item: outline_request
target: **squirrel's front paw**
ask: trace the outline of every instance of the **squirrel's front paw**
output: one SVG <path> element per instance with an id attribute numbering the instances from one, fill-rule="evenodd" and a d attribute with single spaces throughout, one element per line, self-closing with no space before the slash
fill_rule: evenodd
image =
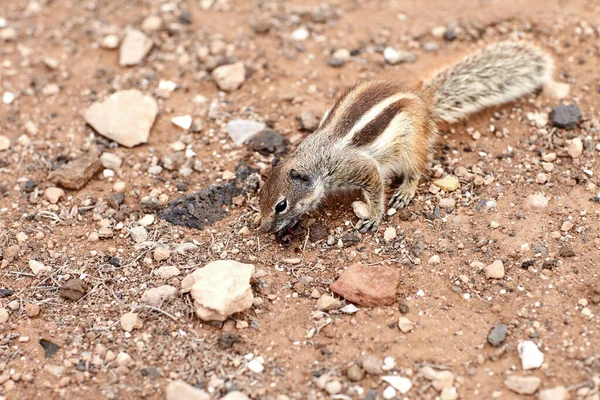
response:
<path id="1" fill-rule="evenodd" d="M 366 233 L 370 231 L 374 231 L 373 232 L 377 231 L 379 223 L 379 220 L 360 220 L 356 226 L 357 230 L 362 233 Z"/>

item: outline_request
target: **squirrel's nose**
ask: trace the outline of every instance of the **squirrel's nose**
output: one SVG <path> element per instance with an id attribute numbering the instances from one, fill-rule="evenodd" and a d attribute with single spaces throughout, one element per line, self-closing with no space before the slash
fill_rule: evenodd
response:
<path id="1" fill-rule="evenodd" d="M 267 233 L 271 231 L 273 226 L 273 222 L 271 221 L 266 221 L 261 224 L 261 230 L 263 233 Z"/>

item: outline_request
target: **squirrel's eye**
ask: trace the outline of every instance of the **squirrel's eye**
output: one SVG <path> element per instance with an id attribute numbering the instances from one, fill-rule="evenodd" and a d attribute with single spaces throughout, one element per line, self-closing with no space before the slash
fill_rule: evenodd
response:
<path id="1" fill-rule="evenodd" d="M 287 205 L 287 201 L 284 199 L 277 204 L 275 208 L 276 213 L 280 213 L 284 211 L 286 209 Z"/>

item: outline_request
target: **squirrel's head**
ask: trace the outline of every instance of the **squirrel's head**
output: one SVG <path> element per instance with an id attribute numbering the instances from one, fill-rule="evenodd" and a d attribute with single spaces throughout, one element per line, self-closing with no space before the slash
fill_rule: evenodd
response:
<path id="1" fill-rule="evenodd" d="M 277 232 L 296 223 L 302 215 L 314 207 L 321 199 L 323 190 L 320 181 L 299 164 L 293 162 L 292 157 L 280 162 L 274 161 L 272 171 L 259 193 L 261 220 L 261 228 L 263 232 Z"/>

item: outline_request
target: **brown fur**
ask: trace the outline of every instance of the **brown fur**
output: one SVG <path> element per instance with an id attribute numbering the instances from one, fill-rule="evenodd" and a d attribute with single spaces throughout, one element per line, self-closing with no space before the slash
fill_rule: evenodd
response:
<path id="1" fill-rule="evenodd" d="M 303 214 L 317 206 L 326 194 L 348 188 L 361 189 L 370 207 L 370 219 L 359 221 L 357 228 L 362 232 L 376 230 L 384 212 L 384 181 L 402 177 L 402 183 L 392 196 L 388 204 L 392 207 L 401 208 L 407 205 L 414 196 L 420 179 L 427 166 L 436 131 L 436 121 L 452 122 L 490 105 L 497 105 L 534 91 L 551 77 L 552 60 L 539 49 L 528 44 L 508 42 L 485 48 L 442 71 L 424 84 L 421 90 L 412 91 L 402 84 L 379 81 L 371 81 L 359 83 L 343 92 L 324 118 L 317 131 L 305 139 L 294 152 L 275 166 L 260 192 L 261 222 L 263 231 L 277 231 L 296 222 Z M 275 206 L 283 200 L 287 203 L 286 209 L 279 213 L 275 212 Z"/>

